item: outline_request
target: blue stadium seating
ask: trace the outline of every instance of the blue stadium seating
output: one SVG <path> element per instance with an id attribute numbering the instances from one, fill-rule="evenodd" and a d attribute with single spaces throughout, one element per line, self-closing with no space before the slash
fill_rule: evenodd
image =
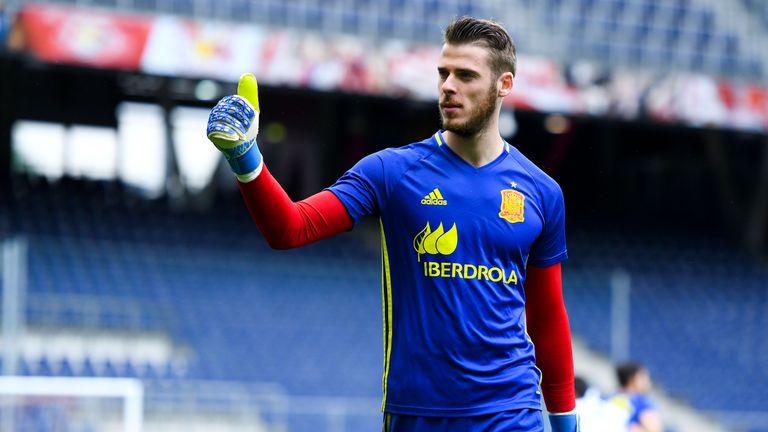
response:
<path id="1" fill-rule="evenodd" d="M 569 279 L 565 289 L 574 331 L 599 350 L 608 353 L 610 346 L 609 286 L 610 274 L 616 267 L 625 270 L 632 278 L 631 311 L 631 356 L 647 364 L 658 382 L 673 394 L 687 400 L 697 408 L 708 410 L 744 410 L 767 411 L 768 405 L 760 394 L 768 381 L 768 373 L 762 366 L 768 359 L 768 344 L 760 331 L 768 325 L 764 311 L 768 305 L 768 272 L 753 262 L 751 257 L 737 252 L 725 243 L 677 236 L 662 238 L 642 234 L 630 235 L 625 234 L 608 237 L 571 236 L 571 252 L 574 257 L 568 268 Z"/>
<path id="2" fill-rule="evenodd" d="M 768 2 L 761 0 L 742 0 L 742 2 L 749 10 L 751 14 L 759 19 L 762 23 L 765 28 L 768 29 Z"/>
<path id="3" fill-rule="evenodd" d="M 175 341 L 191 348 L 192 355 L 186 372 L 154 370 L 147 365 L 110 365 L 102 371 L 86 364 L 82 374 L 174 378 L 280 382 L 292 394 L 376 396 L 379 392 L 382 357 L 379 258 L 349 234 L 298 250 L 280 252 L 269 250 L 251 223 L 238 196 L 227 197 L 209 213 L 176 212 L 159 203 L 134 200 L 117 186 L 63 181 L 60 186 L 22 185 L 16 203 L 9 211 L 11 233 L 26 235 L 30 240 L 30 293 L 73 294 L 125 298 L 147 309 L 160 307 L 173 314 L 168 329 Z M 566 265 L 565 295 L 574 333 L 598 351 L 610 352 L 610 274 L 621 268 L 632 278 L 631 313 L 631 357 L 646 363 L 663 388 L 703 410 L 768 410 L 763 388 L 768 388 L 768 340 L 763 329 L 768 328 L 768 272 L 723 241 L 679 234 L 615 233 L 593 230 L 574 230 L 569 239 L 571 260 Z M 21 365 L 26 374 L 74 374 L 72 364 L 53 365 L 46 358 L 37 365 Z M 118 315 L 110 325 L 118 328 L 126 323 Z M 148 318 L 146 326 L 159 325 Z"/>
<path id="4" fill-rule="evenodd" d="M 377 395 L 381 362 L 378 258 L 344 239 L 311 247 L 303 251 L 270 252 L 252 227 L 242 203 L 232 202 L 233 211 L 224 214 L 220 224 L 207 217 L 171 212 L 156 204 L 140 204 L 138 208 L 104 206 L 100 199 L 78 185 L 44 192 L 45 199 L 26 200 L 14 209 L 14 231 L 30 236 L 30 293 L 73 294 L 133 299 L 148 308 L 161 307 L 174 312 L 178 327 L 170 329 L 176 342 L 194 347 L 187 377 L 194 378 L 283 382 L 293 393 Z M 106 375 L 142 375 L 142 364 L 119 368 L 109 364 Z M 126 324 L 123 316 L 101 319 L 100 324 L 118 328 Z M 30 369 L 28 373 L 55 374 L 46 360 Z M 246 234 L 241 236 L 221 226 L 240 225 Z M 61 315 L 61 324 L 72 324 L 77 319 Z M 326 256 L 338 257 L 329 264 Z M 33 325 L 38 317 L 29 316 Z M 332 355 L 317 355 L 324 350 Z"/>
<path id="5" fill-rule="evenodd" d="M 614 66 L 655 67 L 667 67 L 671 65 L 681 69 L 727 76 L 741 76 L 756 79 L 762 76 L 762 60 L 750 56 L 741 50 L 742 41 L 731 31 L 718 26 L 714 11 L 701 4 L 686 1 L 660 2 L 649 0 L 628 1 L 620 0 L 583 0 L 580 8 L 566 7 L 562 1 L 550 1 L 542 10 L 544 24 L 555 28 L 564 28 L 572 37 L 568 38 L 568 52 L 576 56 L 610 64 Z"/>

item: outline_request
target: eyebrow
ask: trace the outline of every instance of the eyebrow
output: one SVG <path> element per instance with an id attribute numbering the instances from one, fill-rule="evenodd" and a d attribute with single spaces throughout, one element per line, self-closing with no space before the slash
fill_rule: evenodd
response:
<path id="1" fill-rule="evenodd" d="M 461 68 L 456 68 L 454 71 L 458 73 L 462 73 L 477 77 L 481 76 L 480 75 L 477 71 L 471 69 Z M 448 72 L 448 68 L 440 66 L 439 65 L 437 69 L 439 73 L 441 73 Z"/>

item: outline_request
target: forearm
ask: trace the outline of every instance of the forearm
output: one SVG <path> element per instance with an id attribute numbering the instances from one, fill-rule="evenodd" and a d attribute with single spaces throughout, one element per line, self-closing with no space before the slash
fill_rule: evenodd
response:
<path id="1" fill-rule="evenodd" d="M 256 140 L 258 132 L 260 108 L 258 97 L 258 85 L 253 74 L 244 74 L 239 78 L 237 95 L 224 96 L 212 109 L 208 119 L 207 137 L 225 157 L 237 179 L 250 214 L 270 246 L 276 249 L 287 249 L 307 244 L 349 229 L 354 225 L 342 202 L 331 192 L 322 192 L 296 203 L 292 201 L 266 168 Z"/>
<path id="2" fill-rule="evenodd" d="M 294 203 L 265 166 L 254 180 L 245 183 L 238 181 L 242 195 L 251 216 L 264 237 L 273 249 L 288 249 L 304 245 L 349 230 L 353 225 L 352 220 L 341 202 L 332 192 L 324 191 L 298 202 Z"/>
<path id="3" fill-rule="evenodd" d="M 574 373 L 570 329 L 569 323 L 562 295 L 562 282 L 560 264 L 547 268 L 529 267 L 526 285 L 526 304 L 527 330 L 535 346 L 537 365 L 542 372 L 542 390 L 548 410 L 554 413 L 570 412 L 575 409 Z"/>
<path id="4" fill-rule="evenodd" d="M 639 423 L 639 427 L 638 431 L 643 432 L 662 432 L 663 428 L 661 420 L 657 412 L 653 411 L 648 411 L 640 415 Z"/>
<path id="5" fill-rule="evenodd" d="M 542 370 L 542 390 L 548 410 L 553 413 L 561 413 L 570 412 L 575 409 L 574 378 L 572 351 L 570 340 L 570 332 L 566 327 L 558 330 L 552 329 L 546 332 L 539 332 L 533 340 L 536 347 L 537 365 Z"/>

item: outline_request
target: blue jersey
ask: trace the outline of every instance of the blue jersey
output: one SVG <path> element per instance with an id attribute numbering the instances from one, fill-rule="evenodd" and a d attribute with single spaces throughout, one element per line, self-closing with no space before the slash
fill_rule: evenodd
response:
<path id="1" fill-rule="evenodd" d="M 386 149 L 365 157 L 329 188 L 341 201 L 356 223 L 366 216 L 379 216 L 382 236 L 382 280 L 384 331 L 383 409 L 387 412 L 421 416 L 470 416 L 524 408 L 541 409 L 540 372 L 535 365 L 534 348 L 526 332 L 524 316 L 526 264 L 546 267 L 566 259 L 563 198 L 558 184 L 506 142 L 504 152 L 492 162 L 477 169 L 450 150 L 439 131 L 429 139 L 400 148 Z"/>
<path id="2" fill-rule="evenodd" d="M 640 393 L 619 393 L 609 400 L 611 403 L 623 409 L 629 413 L 628 423 L 630 426 L 640 424 L 640 417 L 647 412 L 652 411 L 657 411 L 657 408 L 654 402 L 647 395 Z"/>

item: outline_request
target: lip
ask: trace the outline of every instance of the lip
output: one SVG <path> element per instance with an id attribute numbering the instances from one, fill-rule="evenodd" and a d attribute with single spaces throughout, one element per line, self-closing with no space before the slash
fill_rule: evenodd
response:
<path id="1" fill-rule="evenodd" d="M 446 112 L 452 113 L 453 112 L 457 112 L 461 107 L 461 105 L 451 104 L 442 104 L 441 103 L 440 108 Z"/>

